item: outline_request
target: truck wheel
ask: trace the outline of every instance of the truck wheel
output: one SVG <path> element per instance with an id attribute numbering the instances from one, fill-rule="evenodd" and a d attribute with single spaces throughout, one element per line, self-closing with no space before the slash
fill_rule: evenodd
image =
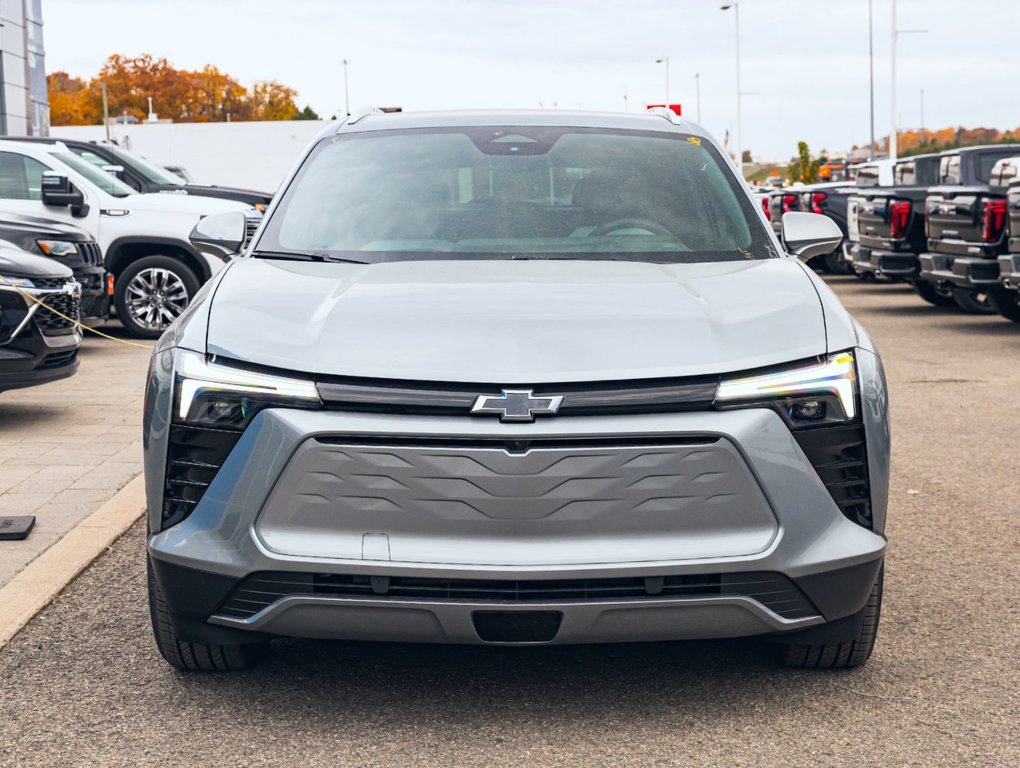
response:
<path id="1" fill-rule="evenodd" d="M 1004 288 L 996 288 L 991 291 L 991 298 L 999 313 L 1004 317 L 1014 322 L 1020 323 L 1020 291 L 1014 290 L 1008 290 Z"/>
<path id="2" fill-rule="evenodd" d="M 917 280 L 914 284 L 915 290 L 922 299 L 931 304 L 938 307 L 957 307 L 956 301 L 954 300 L 952 288 L 948 283 L 934 283 L 922 280 Z"/>
<path id="3" fill-rule="evenodd" d="M 155 339 L 181 314 L 200 288 L 200 283 L 193 271 L 178 259 L 169 256 L 155 255 L 141 258 L 131 263 L 117 278 L 114 298 L 118 317 L 130 335 L 140 338 Z"/>
<path id="4" fill-rule="evenodd" d="M 856 667 L 864 664 L 872 653 L 876 640 L 880 617 L 883 585 L 884 567 L 879 573 L 867 602 L 863 610 L 863 619 L 860 630 L 856 637 L 843 642 L 795 644 L 781 647 L 781 662 L 787 667 L 822 669 L 840 669 Z"/>
<path id="5" fill-rule="evenodd" d="M 840 250 L 824 255 L 824 262 L 826 270 L 833 274 L 845 275 L 851 273 L 851 267 L 844 259 Z"/>
<path id="6" fill-rule="evenodd" d="M 982 291 L 973 290 L 954 286 L 953 291 L 953 299 L 959 308 L 970 314 L 981 315 L 988 315 L 997 313 L 997 309 L 989 293 Z"/>
<path id="7" fill-rule="evenodd" d="M 157 647 L 163 657 L 171 666 L 183 671 L 232 671 L 246 669 L 258 663 L 264 656 L 268 648 L 268 642 L 258 642 L 247 644 L 209 645 L 186 642 L 179 640 L 170 618 L 169 611 L 153 571 L 151 563 L 147 555 L 147 575 L 150 616 Z"/>

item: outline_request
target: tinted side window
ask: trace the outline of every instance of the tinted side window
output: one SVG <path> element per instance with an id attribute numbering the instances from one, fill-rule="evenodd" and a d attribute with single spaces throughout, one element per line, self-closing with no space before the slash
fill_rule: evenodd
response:
<path id="1" fill-rule="evenodd" d="M 940 162 L 939 177 L 939 183 L 944 184 L 961 184 L 960 161 L 960 155 L 951 155 L 941 158 Z"/>
<path id="2" fill-rule="evenodd" d="M 996 162 L 1002 159 L 1012 156 L 1015 150 L 1004 150 L 1004 151 L 993 153 L 987 153 L 979 155 L 977 159 L 977 175 L 980 180 L 987 183 L 991 181 L 991 171 Z"/>
<path id="3" fill-rule="evenodd" d="M 901 185 L 910 185 L 915 183 L 916 174 L 914 162 L 906 162 L 904 163 L 897 163 L 894 170 L 894 183 Z"/>
<path id="4" fill-rule="evenodd" d="M 49 170 L 47 166 L 32 158 L 19 154 L 7 152 L 0 152 L 0 199 L 27 200 L 41 200 L 41 180 L 43 172 Z"/>

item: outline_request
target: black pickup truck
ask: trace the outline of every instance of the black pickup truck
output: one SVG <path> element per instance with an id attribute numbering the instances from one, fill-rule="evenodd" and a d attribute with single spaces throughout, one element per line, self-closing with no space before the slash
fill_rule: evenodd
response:
<path id="1" fill-rule="evenodd" d="M 920 273 L 918 255 L 928 249 L 925 231 L 925 203 L 929 188 L 937 183 L 940 158 L 939 154 L 925 154 L 899 160 L 893 166 L 893 187 L 862 188 L 854 195 L 850 206 L 855 210 L 856 222 L 850 228 L 850 252 L 855 273 L 864 277 L 883 277 L 895 280 L 913 280 Z M 922 297 L 935 304 L 955 304 L 950 294 L 939 295 L 928 290 L 930 284 L 924 283 Z"/>
<path id="2" fill-rule="evenodd" d="M 995 306 L 1003 316 L 1015 322 L 1020 322 L 1020 173 L 1016 179 L 1009 184 L 1007 196 L 1008 226 L 1009 228 L 1008 253 L 998 256 L 1001 287 L 992 291 Z"/>
<path id="3" fill-rule="evenodd" d="M 763 209 L 777 237 L 782 237 L 782 214 L 791 211 L 806 211 L 825 215 L 833 219 L 846 237 L 847 233 L 847 203 L 849 196 L 858 189 L 853 182 L 842 181 L 816 184 L 774 190 L 768 195 L 767 208 L 763 202 Z M 844 274 L 849 271 L 838 251 L 812 259 L 811 266 L 821 267 L 830 272 Z"/>
<path id="4" fill-rule="evenodd" d="M 1001 286 L 998 256 L 1007 253 L 1006 188 L 990 186 L 992 170 L 998 160 L 1020 154 L 1020 143 L 961 148 L 944 153 L 940 159 L 939 185 L 930 189 L 926 200 L 927 252 L 920 254 L 919 294 L 923 290 L 950 291 L 958 307 L 975 314 L 987 314 L 996 312 L 994 294 Z"/>
<path id="5" fill-rule="evenodd" d="M 5 139 L 27 142 L 62 143 L 72 152 L 99 167 L 112 173 L 137 191 L 144 193 L 166 193 L 185 194 L 234 200 L 252 205 L 262 213 L 271 201 L 272 194 L 250 190 L 190 183 L 141 157 L 114 144 L 58 138 L 22 137 L 5 137 Z"/>
<path id="6" fill-rule="evenodd" d="M 13 213 L 0 213 L 0 240 L 11 244 L 24 251 L 46 257 L 71 269 L 75 280 L 81 285 L 81 319 L 90 324 L 109 317 L 111 280 L 105 268 L 101 248 L 89 232 L 77 226 L 49 219 Z"/>

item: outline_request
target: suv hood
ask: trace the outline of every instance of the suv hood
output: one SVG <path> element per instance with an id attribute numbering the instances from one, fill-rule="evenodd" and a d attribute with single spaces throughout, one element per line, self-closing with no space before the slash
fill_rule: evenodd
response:
<path id="1" fill-rule="evenodd" d="M 701 375 L 755 368 L 825 354 L 826 340 L 821 302 L 813 283 L 794 259 L 674 265 L 613 261 L 548 260 L 410 261 L 371 265 L 243 259 L 233 261 L 217 286 L 209 313 L 207 352 L 250 363 L 313 374 L 411 380 L 511 384 L 611 380 Z"/>
<path id="2" fill-rule="evenodd" d="M 6 212 L 2 212 L 0 216 L 0 234 L 14 232 L 27 234 L 41 239 L 45 238 L 58 239 L 76 242 L 87 242 L 93 239 L 90 233 L 83 229 L 74 225 L 54 220 L 38 217 Z"/>
<path id="3" fill-rule="evenodd" d="M 48 258 L 31 254 L 10 246 L 6 243 L 0 241 L 0 274 L 8 277 L 39 278 L 71 278 L 73 274 L 71 269 Z"/>

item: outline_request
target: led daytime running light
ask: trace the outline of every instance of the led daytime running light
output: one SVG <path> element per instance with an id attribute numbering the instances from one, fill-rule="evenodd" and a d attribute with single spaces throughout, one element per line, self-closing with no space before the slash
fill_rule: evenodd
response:
<path id="1" fill-rule="evenodd" d="M 756 376 L 722 381 L 718 386 L 716 400 L 720 402 L 749 401 L 775 397 L 785 397 L 816 393 L 831 393 L 838 399 L 847 419 L 853 419 L 856 414 L 854 390 L 855 380 L 854 358 L 851 352 L 843 352 L 831 356 L 823 363 Z"/>
<path id="2" fill-rule="evenodd" d="M 281 377 L 255 372 L 235 369 L 207 362 L 201 354 L 181 350 L 177 362 L 177 375 L 180 387 L 178 413 L 180 420 L 187 420 L 196 397 L 207 392 L 225 392 L 295 400 L 304 400 L 314 403 L 321 402 L 314 382 L 305 380 Z"/>

